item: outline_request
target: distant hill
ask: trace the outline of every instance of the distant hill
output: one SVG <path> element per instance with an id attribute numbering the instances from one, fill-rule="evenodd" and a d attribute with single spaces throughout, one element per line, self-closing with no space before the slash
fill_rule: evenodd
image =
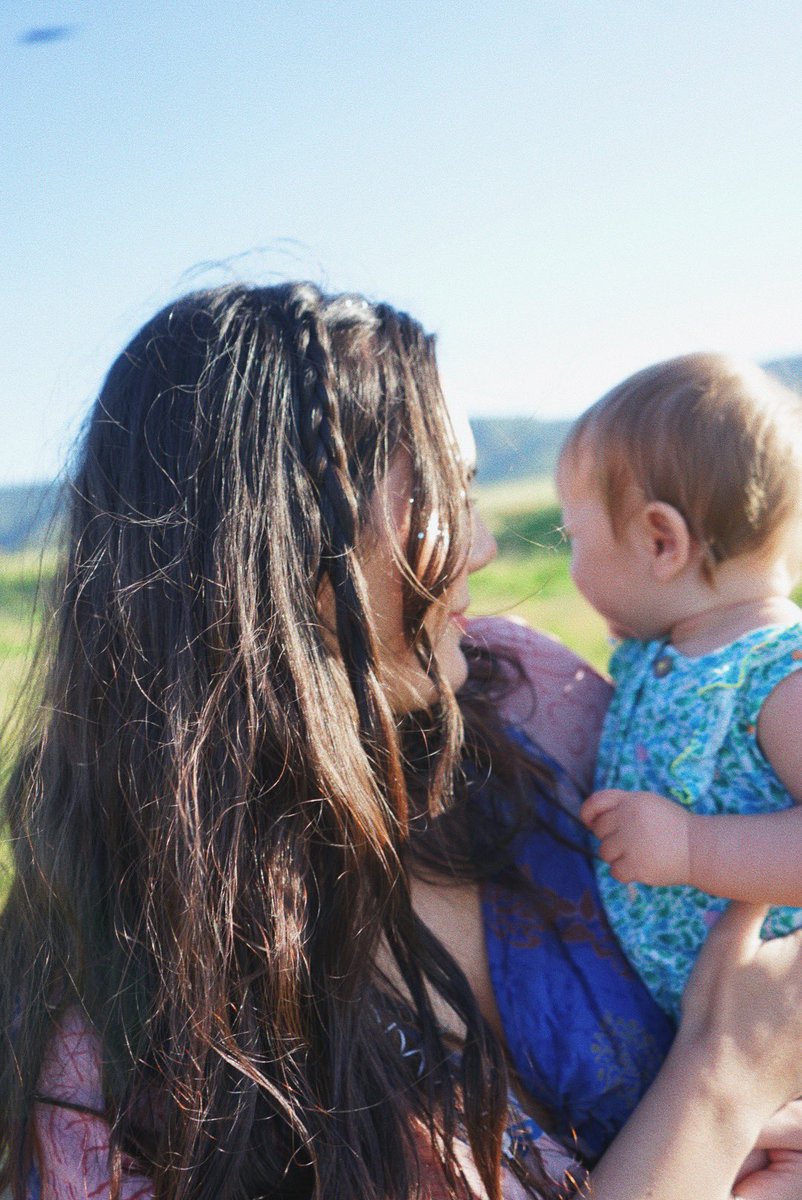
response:
<path id="1" fill-rule="evenodd" d="M 764 368 L 776 377 L 787 386 L 802 394 L 802 356 L 798 356 L 770 362 L 763 364 Z"/>
<path id="2" fill-rule="evenodd" d="M 530 476 L 550 474 L 554 467 L 559 449 L 571 424 L 569 420 L 543 421 L 525 417 L 477 418 L 471 421 L 477 448 L 478 477 L 481 484 L 490 484 Z"/>
<path id="3" fill-rule="evenodd" d="M 478 418 L 471 421 L 476 441 L 479 478 L 482 485 L 553 473 L 560 446 L 570 426 L 571 421 L 542 421 L 526 417 L 502 418 Z M 802 394 L 802 356 L 764 363 L 763 367 L 786 385 Z"/>
<path id="4" fill-rule="evenodd" d="M 56 526 L 60 495 L 59 486 L 55 483 L 35 483 L 28 485 L 22 485 L 0 488 L 0 552 L 10 553 L 24 550 L 41 548 Z"/>
<path id="5" fill-rule="evenodd" d="M 571 423 L 568 419 L 547 421 L 526 417 L 499 417 L 495 418 L 476 418 L 471 422 L 476 439 L 480 481 L 483 485 L 511 481 L 528 477 L 549 475 L 553 472 L 559 448 Z M 0 488 L 0 553 L 40 548 L 52 527 L 59 505 L 59 486 L 51 483 L 36 483 L 28 485 Z M 802 393 L 802 355 L 763 364 L 767 369 L 787 385 Z"/>

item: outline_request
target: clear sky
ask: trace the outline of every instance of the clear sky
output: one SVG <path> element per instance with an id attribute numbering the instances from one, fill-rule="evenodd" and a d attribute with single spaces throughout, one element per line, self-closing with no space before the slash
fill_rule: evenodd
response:
<path id="1" fill-rule="evenodd" d="M 802 353 L 802 0 L 372 0 L 4 0 L 0 8 L 0 253 L 6 297 L 0 331 L 0 484 L 54 475 L 107 366 L 127 338 L 163 301 L 188 288 L 240 275 L 258 281 L 304 275 L 334 289 L 357 289 L 407 308 L 438 333 L 445 387 L 474 414 L 573 415 L 620 377 L 657 358 L 708 346 L 762 359 Z M 29 30 L 70 26 L 62 39 L 29 40 Z"/>

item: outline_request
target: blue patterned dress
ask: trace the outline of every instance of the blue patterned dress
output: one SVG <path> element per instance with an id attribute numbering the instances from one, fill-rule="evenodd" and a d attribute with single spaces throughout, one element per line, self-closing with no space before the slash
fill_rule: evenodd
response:
<path id="1" fill-rule="evenodd" d="M 673 1039 L 675 1025 L 659 1008 L 625 958 L 612 933 L 598 895 L 589 837 L 569 814 L 536 793 L 530 798 L 541 827 L 521 837 L 515 851 L 517 867 L 532 886 L 515 889 L 495 883 L 483 887 L 483 919 L 490 977 L 509 1052 L 522 1085 L 554 1118 L 553 1134 L 589 1162 L 598 1158 L 625 1122 L 657 1072 Z M 570 803 L 573 785 L 560 766 L 518 733 L 520 741 L 555 773 L 563 802 Z"/>
<path id="2" fill-rule="evenodd" d="M 802 668 L 802 621 L 789 626 L 775 626 L 749 632 L 727 646 L 691 659 L 664 642 L 624 641 L 614 653 L 610 667 L 616 690 L 604 724 L 597 763 L 596 786 L 657 792 L 700 814 L 733 814 L 766 813 L 789 808 L 794 802 L 767 762 L 757 741 L 757 715 L 768 694 L 789 674 Z M 597 862 L 597 878 L 608 917 L 631 963 L 665 1011 L 676 1017 L 687 978 L 708 931 L 729 901 L 683 886 L 660 887 L 616 882 L 606 862 Z M 802 909 L 774 908 L 763 928 L 763 937 L 780 936 L 802 926 Z"/>

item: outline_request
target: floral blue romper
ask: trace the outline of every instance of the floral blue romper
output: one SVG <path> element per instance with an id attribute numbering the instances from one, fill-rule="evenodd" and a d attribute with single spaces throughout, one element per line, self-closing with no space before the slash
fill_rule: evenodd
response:
<path id="1" fill-rule="evenodd" d="M 751 631 L 729 645 L 690 659 L 665 642 L 624 641 L 615 651 L 610 666 L 616 690 L 604 724 L 597 763 L 596 787 L 655 791 L 696 812 L 706 814 L 771 812 L 791 807 L 793 801 L 763 755 L 756 736 L 758 713 L 766 697 L 787 675 L 802 668 L 802 623 Z M 729 902 L 686 886 L 657 887 L 616 882 L 606 862 L 597 863 L 598 886 L 610 921 L 627 955 L 659 1004 L 672 1016 L 678 1016 L 682 991 L 706 933 Z M 773 908 L 763 927 L 763 937 L 780 936 L 802 926 L 802 909 Z"/>

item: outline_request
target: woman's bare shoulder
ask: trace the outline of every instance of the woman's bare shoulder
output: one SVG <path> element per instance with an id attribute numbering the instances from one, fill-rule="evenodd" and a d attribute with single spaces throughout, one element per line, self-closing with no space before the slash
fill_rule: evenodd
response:
<path id="1" fill-rule="evenodd" d="M 520 677 L 501 701 L 504 717 L 561 764 L 582 790 L 590 790 L 601 725 L 611 696 L 611 683 L 583 659 L 554 637 L 532 628 L 518 618 L 484 617 L 469 621 L 467 636 L 496 653 L 513 659 L 520 670 Z"/>

